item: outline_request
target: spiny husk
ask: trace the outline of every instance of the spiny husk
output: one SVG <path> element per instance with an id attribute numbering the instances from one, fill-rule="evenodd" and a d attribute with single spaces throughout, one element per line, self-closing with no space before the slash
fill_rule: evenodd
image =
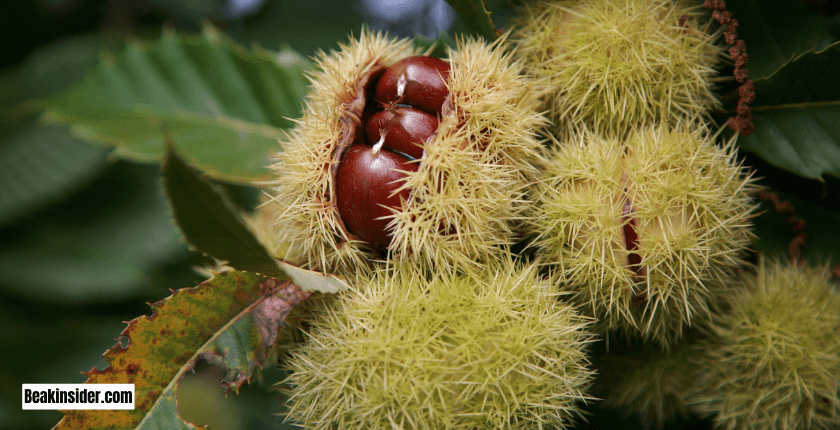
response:
<path id="1" fill-rule="evenodd" d="M 702 125 L 694 122 L 680 125 L 674 130 L 664 127 L 648 127 L 635 131 L 623 142 L 584 131 L 577 139 L 555 150 L 545 171 L 545 177 L 535 189 L 533 223 L 539 255 L 547 262 L 556 263 L 562 288 L 572 291 L 574 300 L 599 320 L 599 331 L 614 329 L 656 340 L 664 346 L 679 338 L 685 326 L 709 317 L 713 297 L 733 268 L 742 262 L 742 256 L 750 242 L 750 219 L 755 206 L 749 195 L 754 187 L 751 179 L 736 162 L 733 141 L 721 149 L 708 139 Z M 630 251 L 626 245 L 624 226 L 633 219 L 639 247 L 632 252 L 642 259 L 637 272 L 629 264 Z"/>
<path id="2" fill-rule="evenodd" d="M 527 204 L 523 190 L 536 171 L 531 162 L 539 159 L 541 148 L 535 132 L 547 120 L 538 112 L 539 102 L 529 79 L 521 74 L 523 67 L 502 50 L 506 37 L 491 45 L 475 40 L 459 40 L 456 48 L 449 51 L 450 75 L 447 85 L 450 95 L 443 107 L 438 133 L 425 144 L 426 150 L 417 172 L 410 172 L 403 187 L 412 189 L 410 197 L 392 218 L 393 240 L 390 249 L 393 256 L 448 270 L 460 265 L 474 265 L 513 241 L 512 229 Z M 311 76 L 312 87 L 307 97 L 303 117 L 289 134 L 273 168 L 278 177 L 274 184 L 272 203 L 281 209 L 276 223 L 293 252 L 305 254 L 309 266 L 333 272 L 350 273 L 363 266 L 369 266 L 378 256 L 345 229 L 334 202 L 331 170 L 338 161 L 335 153 L 348 143 L 347 133 L 360 119 L 350 111 L 356 109 L 362 88 L 357 84 L 375 69 L 385 67 L 404 57 L 418 53 L 407 43 L 363 30 L 361 37 L 331 54 L 320 54 L 317 62 L 319 71 Z"/>
<path id="3" fill-rule="evenodd" d="M 449 50 L 450 73 L 448 85 L 450 96 L 443 108 L 443 114 L 437 136 L 428 144 L 418 171 L 409 173 L 404 187 L 411 190 L 411 199 L 403 210 L 395 215 L 393 249 L 399 250 L 398 257 L 442 269 L 447 269 L 461 265 L 474 265 L 499 252 L 499 247 L 512 244 L 514 226 L 530 203 L 525 198 L 526 186 L 533 182 L 537 170 L 532 165 L 541 159 L 541 147 L 535 132 L 546 120 L 538 111 L 539 102 L 529 79 L 522 74 L 522 66 L 503 51 L 504 36 L 492 45 L 476 40 L 459 40 L 457 48 Z"/>
<path id="4" fill-rule="evenodd" d="M 291 406 L 287 417 L 312 429 L 356 428 L 363 429 L 525 429 L 566 427 L 579 412 L 576 401 L 586 398 L 584 392 L 592 378 L 584 351 L 591 337 L 587 330 L 588 320 L 560 300 L 553 284 L 539 277 L 535 264 L 523 267 L 507 259 L 480 272 L 463 273 L 453 277 L 443 272 L 434 273 L 404 264 L 381 270 L 355 291 L 348 292 L 313 323 L 309 341 L 288 360 Z"/>
<path id="5" fill-rule="evenodd" d="M 732 288 L 724 297 L 730 311 L 715 316 L 713 329 L 716 339 L 707 343 L 695 363 L 699 368 L 697 385 L 692 395 L 692 406 L 702 413 L 713 415 L 717 427 L 728 429 L 772 430 L 781 429 L 836 429 L 840 419 L 840 295 L 835 284 L 831 283 L 829 266 L 802 267 L 780 262 L 766 262 L 761 258 L 756 273 L 744 275 L 743 288 Z"/>
<path id="6" fill-rule="evenodd" d="M 529 71 L 544 83 L 544 104 L 556 126 L 555 133 L 566 137 L 567 131 L 583 124 L 601 134 L 623 136 L 631 127 L 661 122 L 673 124 L 683 119 L 706 114 L 707 109 L 720 105 L 712 92 L 716 66 L 724 50 L 714 43 L 718 36 L 709 33 L 711 20 L 699 5 L 679 0 L 555 0 L 530 3 L 521 9 L 513 24 L 518 55 L 526 62 Z M 682 16 L 686 18 L 685 26 L 678 25 Z"/>
<path id="7" fill-rule="evenodd" d="M 636 418 L 645 429 L 665 428 L 669 424 L 674 424 L 689 417 L 688 396 L 696 376 L 696 365 L 688 359 L 696 353 L 693 349 L 695 339 L 686 338 L 682 339 L 669 351 L 663 351 L 656 345 L 647 343 L 610 346 L 609 352 L 592 356 L 593 367 L 597 374 L 592 390 L 593 395 L 603 400 L 600 405 Z"/>

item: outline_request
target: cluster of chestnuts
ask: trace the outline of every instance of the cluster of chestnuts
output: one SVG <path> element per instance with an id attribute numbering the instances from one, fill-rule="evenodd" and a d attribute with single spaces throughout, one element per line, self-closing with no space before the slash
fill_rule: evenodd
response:
<path id="1" fill-rule="evenodd" d="M 338 51 L 318 56 L 302 117 L 284 140 L 273 169 L 277 175 L 271 199 L 262 210 L 276 214 L 275 222 L 261 224 L 277 233 L 267 235 L 277 257 L 292 260 L 308 268 L 339 274 L 350 280 L 351 290 L 321 301 L 307 300 L 311 320 L 306 345 L 294 351 L 286 364 L 293 374 L 289 418 L 311 428 L 480 428 L 506 426 L 529 428 L 547 423 L 563 425 L 576 415 L 574 402 L 585 397 L 581 389 L 592 379 L 582 352 L 592 337 L 586 329 L 591 321 L 557 299 L 551 281 L 539 274 L 539 264 L 516 261 L 509 252 L 528 206 L 527 189 L 536 176 L 544 152 L 538 132 L 547 121 L 540 110 L 539 90 L 501 40 L 491 45 L 479 40 L 461 40 L 443 60 L 422 55 L 410 42 L 366 31 Z M 513 385 L 522 406 L 507 407 Z M 562 408 L 547 399 L 561 399 Z M 414 385 L 419 381 L 430 381 L 430 386 Z"/>
<path id="2" fill-rule="evenodd" d="M 333 273 L 352 274 L 363 268 L 375 268 L 383 257 L 414 262 L 450 272 L 459 266 L 479 266 L 515 241 L 514 232 L 528 206 L 526 188 L 536 175 L 535 160 L 541 159 L 542 149 L 537 133 L 546 120 L 539 110 L 539 94 L 519 63 L 497 43 L 489 45 L 475 40 L 463 41 L 445 60 L 422 55 L 406 40 L 395 40 L 381 34 L 367 32 L 337 52 L 320 55 L 303 115 L 284 142 L 276 164 L 272 167 L 278 177 L 268 209 L 277 213 L 276 247 L 289 250 L 279 258 L 298 257 L 306 267 Z"/>
<path id="3" fill-rule="evenodd" d="M 401 60 L 386 69 L 382 75 L 369 84 L 374 90 L 374 97 L 366 103 L 361 121 L 364 126 L 364 133 L 357 132 L 355 142 L 345 150 L 337 169 L 335 183 L 337 204 L 342 221 L 349 232 L 376 249 L 385 249 L 390 245 L 391 236 L 388 230 L 389 215 L 401 208 L 401 202 L 410 199 L 410 190 L 400 186 L 405 181 L 405 171 L 418 171 L 418 163 L 422 158 L 427 140 L 437 132 L 442 107 L 448 94 L 446 86 L 450 65 L 440 59 L 427 56 L 412 56 Z"/>
<path id="4" fill-rule="evenodd" d="M 274 215 L 267 235 L 277 257 L 350 279 L 351 290 L 322 301 L 311 301 L 309 340 L 289 356 L 291 419 L 312 428 L 566 428 L 580 412 L 575 402 L 587 398 L 593 379 L 605 403 L 645 417 L 649 424 L 660 425 L 690 409 L 712 415 L 725 427 L 775 428 L 773 422 L 787 422 L 790 429 L 827 422 L 840 413 L 840 377 L 839 343 L 835 341 L 840 325 L 834 314 L 819 320 L 804 336 L 826 358 L 800 365 L 804 359 L 774 359 L 782 353 L 763 345 L 748 349 L 741 332 L 783 337 L 790 350 L 802 349 L 773 317 L 760 327 L 734 310 L 744 303 L 763 309 L 769 301 L 780 316 L 795 299 L 787 296 L 786 282 L 816 286 L 803 292 L 817 305 L 793 316 L 808 319 L 815 309 L 840 306 L 823 279 L 804 281 L 780 268 L 779 280 L 741 279 L 752 234 L 754 178 L 738 161 L 733 141 L 720 145 L 708 124 L 709 111 L 720 104 L 713 94 L 716 69 L 725 54 L 701 8 L 676 0 L 556 0 L 523 5 L 513 23 L 515 30 L 492 43 L 460 39 L 443 60 L 424 55 L 409 42 L 366 31 L 336 51 L 318 55 L 302 117 L 288 134 L 272 168 L 277 175 L 266 210 Z M 627 350 L 637 370 L 628 374 L 624 360 L 594 359 L 604 376 L 600 389 L 586 353 L 594 334 L 606 338 L 617 335 L 649 343 L 642 352 Z M 755 381 L 760 381 L 769 412 L 756 415 Z M 809 380 L 805 389 L 766 374 L 795 374 L 787 380 Z M 708 368 L 687 362 L 694 356 L 715 356 Z M 527 251 L 516 259 L 512 250 L 518 240 Z M 724 361 L 738 365 L 736 373 L 720 370 Z M 708 331 L 721 339 L 697 343 Z"/>

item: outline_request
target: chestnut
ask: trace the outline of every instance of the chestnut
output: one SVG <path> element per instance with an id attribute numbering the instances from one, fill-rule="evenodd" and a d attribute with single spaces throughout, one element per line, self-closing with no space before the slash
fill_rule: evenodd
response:
<path id="1" fill-rule="evenodd" d="M 360 38 L 355 38 L 334 52 L 318 54 L 310 75 L 311 87 L 304 103 L 303 116 L 281 141 L 282 148 L 271 168 L 274 175 L 270 209 L 278 214 L 270 236 L 288 245 L 305 267 L 352 278 L 361 265 L 374 270 L 382 258 L 415 263 L 434 271 L 452 272 L 457 267 L 473 267 L 498 258 L 498 253 L 518 240 L 513 234 L 528 216 L 530 198 L 523 194 L 527 185 L 536 182 L 541 165 L 534 165 L 543 155 L 538 131 L 547 124 L 541 109 L 541 91 L 528 76 L 523 63 L 513 58 L 501 43 L 488 44 L 479 39 L 462 39 L 448 51 L 446 60 L 420 56 L 410 40 L 396 40 L 383 33 L 364 30 Z M 414 115 L 413 109 L 430 116 Z"/>
<path id="2" fill-rule="evenodd" d="M 627 257 L 627 264 L 637 277 L 644 275 L 644 267 L 641 265 L 642 261 L 641 257 L 638 253 L 639 245 L 639 239 L 637 229 L 637 224 L 636 220 L 633 216 L 633 210 L 629 198 L 625 197 L 623 208 L 622 220 L 623 224 L 623 231 L 625 247 L 629 253 Z"/>
<path id="3" fill-rule="evenodd" d="M 375 90 L 375 99 L 381 103 L 394 104 L 403 104 L 435 114 L 440 113 L 444 102 L 448 94 L 446 83 L 449 73 L 449 64 L 437 58 L 425 56 L 411 56 L 398 61 L 388 68 L 378 81 Z"/>
<path id="4" fill-rule="evenodd" d="M 365 130 L 368 141 L 372 145 L 381 141 L 385 149 L 400 152 L 414 159 L 420 159 L 423 154 L 423 145 L 426 140 L 435 133 L 438 127 L 438 120 L 434 115 L 409 107 L 400 106 L 386 109 L 375 114 L 368 120 L 365 126 Z"/>
<path id="5" fill-rule="evenodd" d="M 387 228 L 394 210 L 401 209 L 401 201 L 409 199 L 410 191 L 406 189 L 395 193 L 405 179 L 406 174 L 400 171 L 418 171 L 418 165 L 401 156 L 384 149 L 379 145 L 371 146 L 354 144 L 347 149 L 337 169 L 335 181 L 335 192 L 339 213 L 347 230 L 361 240 L 380 250 L 389 247 L 391 240 L 391 235 Z"/>

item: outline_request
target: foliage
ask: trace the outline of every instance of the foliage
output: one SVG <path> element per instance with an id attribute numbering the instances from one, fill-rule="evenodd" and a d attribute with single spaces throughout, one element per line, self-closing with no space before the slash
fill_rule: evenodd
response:
<path id="1" fill-rule="evenodd" d="M 755 81 L 756 99 L 752 107 L 755 129 L 754 133 L 741 139 L 740 144 L 744 150 L 757 153 L 772 164 L 808 178 L 820 179 L 827 174 L 840 178 L 840 127 L 834 119 L 840 116 L 840 84 L 834 78 L 840 71 L 837 59 L 840 54 L 840 41 L 820 51 L 811 50 L 791 60 L 771 76 Z"/>
<path id="2" fill-rule="evenodd" d="M 211 27 L 206 27 L 201 36 L 179 36 L 167 31 L 156 42 L 148 43 L 130 41 L 118 56 L 102 61 L 88 73 L 80 84 L 50 99 L 46 117 L 47 121 L 71 125 L 72 133 L 89 141 L 117 145 L 114 155 L 133 160 L 144 161 L 161 160 L 165 135 L 171 135 L 192 163 L 217 178 L 234 182 L 247 182 L 265 178 L 269 156 L 281 133 L 300 112 L 299 100 L 304 90 L 302 72 L 309 63 L 292 49 L 274 53 L 258 49 L 246 51 Z"/>
<path id="3" fill-rule="evenodd" d="M 128 344 L 117 343 L 104 354 L 109 366 L 100 370 L 95 368 L 88 373 L 88 383 L 131 383 L 135 385 L 135 409 L 128 411 L 68 411 L 55 429 L 117 429 L 196 428 L 178 417 L 175 388 L 181 377 L 194 367 L 199 357 L 233 372 L 222 383 L 237 389 L 250 378 L 256 366 L 260 365 L 277 338 L 279 328 L 292 309 L 309 295 L 292 284 L 246 272 L 225 272 L 197 287 L 176 291 L 171 297 L 152 306 L 153 314 L 130 321 L 121 334 Z"/>
<path id="4" fill-rule="evenodd" d="M 114 1 L 34 1 L 9 4 L 0 27 L 22 43 L 0 54 L 0 200 L 0 320 L 6 329 L 0 339 L 14 353 L 0 358 L 0 366 L 17 370 L 0 378 L 0 427 L 44 428 L 61 419 L 56 412 L 17 414 L 17 384 L 30 382 L 63 383 L 80 382 L 78 372 L 96 365 L 90 380 L 134 380 L 142 397 L 134 413 L 71 412 L 60 427 L 79 419 L 124 422 L 124 428 L 143 427 L 160 418 L 175 428 L 191 427 L 177 416 L 176 383 L 202 359 L 223 369 L 234 389 L 250 378 L 255 380 L 292 303 L 309 293 L 284 297 L 274 279 L 293 279 L 298 286 L 332 292 L 346 287 L 343 281 L 281 262 L 254 235 L 247 221 L 257 181 L 268 179 L 268 165 L 279 140 L 301 115 L 313 50 L 333 48 L 350 34 L 358 35 L 363 18 L 350 2 L 270 2 L 249 12 L 233 13 L 227 1 L 148 1 L 135 10 Z M 816 264 L 840 264 L 836 228 L 840 218 L 840 85 L 835 81 L 840 57 L 840 11 L 825 2 L 785 0 L 730 0 L 727 5 L 739 22 L 738 35 L 745 41 L 756 95 L 752 107 L 754 134 L 738 137 L 735 146 L 768 192 L 754 221 L 752 249 L 781 258 L 796 256 Z M 419 51 L 434 46 L 438 55 L 465 33 L 493 41 L 514 11 L 505 1 L 449 0 L 460 16 L 450 32 L 417 40 Z M 731 68 L 723 63 L 715 91 L 724 108 L 715 115 L 719 125 L 738 110 Z M 132 342 L 113 346 L 103 360 L 96 360 L 123 322 L 141 314 L 143 301 L 155 302 L 153 315 L 133 319 L 123 333 Z M 207 281 L 190 270 L 195 265 L 221 269 L 208 255 L 234 268 Z M 664 422 L 668 415 L 650 405 L 620 400 L 614 402 Z M 598 410 L 591 426 L 603 425 L 608 414 Z M 634 423 L 616 418 L 605 425 L 626 428 Z M 154 349 L 156 343 L 172 348 L 166 352 Z M 20 25 L 4 20 L 23 16 Z M 692 425 L 708 427 L 708 422 L 693 420 Z M 236 333 L 238 341 L 226 343 Z"/>

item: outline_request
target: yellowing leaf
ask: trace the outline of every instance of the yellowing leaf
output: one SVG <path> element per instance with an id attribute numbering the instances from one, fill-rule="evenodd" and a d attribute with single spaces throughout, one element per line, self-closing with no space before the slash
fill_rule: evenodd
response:
<path id="1" fill-rule="evenodd" d="M 133 319 L 121 334 L 121 341 L 103 355 L 110 365 L 102 370 L 94 369 L 88 372 L 88 383 L 135 383 L 135 410 L 69 410 L 54 429 L 112 429 L 172 429 L 195 428 L 178 417 L 175 392 L 176 384 L 186 372 L 192 370 L 199 357 L 227 369 L 229 377 L 224 383 L 230 388 L 237 389 L 251 376 L 255 367 L 265 359 L 267 350 L 275 343 L 279 329 L 292 309 L 312 294 L 302 291 L 290 282 L 264 277 L 248 272 L 231 271 L 222 273 L 196 287 L 175 291 L 171 297 L 152 305 L 152 315 Z"/>

